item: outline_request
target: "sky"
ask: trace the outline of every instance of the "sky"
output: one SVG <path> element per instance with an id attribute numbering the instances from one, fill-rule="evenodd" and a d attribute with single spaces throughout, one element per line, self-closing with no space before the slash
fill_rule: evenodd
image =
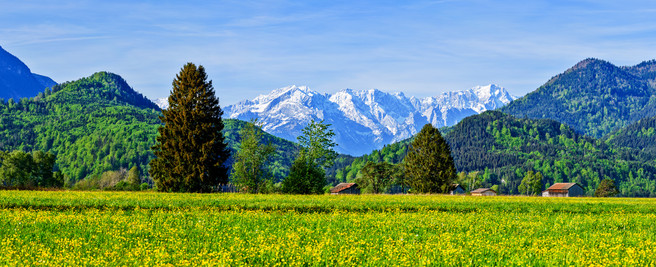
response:
<path id="1" fill-rule="evenodd" d="M 492 83 L 505 87 L 514 95 L 520 96 L 536 89 L 554 76 L 586 58 L 599 58 L 620 66 L 633 65 L 656 58 L 656 1 L 540 1 L 470 0 L 414 1 L 358 0 L 306 1 L 264 0 L 260 1 L 145 1 L 123 0 L 101 1 L 61 1 L 0 0 L 0 46 L 26 63 L 34 73 L 48 76 L 58 82 L 72 81 L 100 71 L 108 71 L 120 75 L 136 90 L 152 99 L 169 96 L 172 81 L 186 62 L 204 65 L 222 105 L 229 105 L 290 85 L 306 85 L 319 92 L 332 93 L 347 88 L 359 90 L 375 88 L 387 92 L 403 92 L 409 96 L 426 97 Z"/>

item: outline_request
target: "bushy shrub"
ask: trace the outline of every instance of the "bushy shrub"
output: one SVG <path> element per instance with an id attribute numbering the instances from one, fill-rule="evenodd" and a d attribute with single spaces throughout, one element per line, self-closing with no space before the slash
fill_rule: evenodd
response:
<path id="1" fill-rule="evenodd" d="M 150 189 L 150 185 L 147 183 L 142 183 L 140 186 L 140 190 L 143 191 Z"/>

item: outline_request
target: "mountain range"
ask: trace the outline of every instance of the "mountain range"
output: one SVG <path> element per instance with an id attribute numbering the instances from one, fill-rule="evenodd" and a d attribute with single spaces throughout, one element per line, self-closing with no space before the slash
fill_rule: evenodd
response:
<path id="1" fill-rule="evenodd" d="M 478 86 L 468 90 L 444 93 L 434 97 L 417 98 L 413 96 L 409 97 L 402 93 L 387 93 L 376 89 L 364 90 L 345 89 L 333 94 L 327 94 L 316 92 L 305 86 L 291 86 L 275 90 L 268 94 L 259 96 L 252 100 L 246 100 L 224 108 L 224 117 L 243 120 L 257 119 L 262 123 L 264 131 L 289 140 L 294 140 L 301 134 L 301 130 L 312 120 L 321 120 L 332 125 L 338 152 L 353 155 L 362 155 L 387 144 L 408 138 L 415 134 L 427 123 L 440 127 L 453 125 L 465 117 L 501 107 L 511 102 L 514 98 L 503 88 L 493 84 L 485 86 Z"/>
<path id="2" fill-rule="evenodd" d="M 618 67 L 606 61 L 595 59 L 586 59 L 548 81 L 536 90 L 502 108 L 466 118 L 456 125 L 442 129 L 446 140 L 450 144 L 456 167 L 461 173 L 458 182 L 465 183 L 475 180 L 475 186 L 489 187 L 497 184 L 502 194 L 516 194 L 526 171 L 540 172 L 544 177 L 542 182 L 547 186 L 556 182 L 576 182 L 584 187 L 588 195 L 592 195 L 602 179 L 614 179 L 623 196 L 656 196 L 656 113 L 654 107 L 656 100 L 656 60 L 646 61 L 634 66 Z M 333 171 L 334 182 L 353 181 L 365 163 L 370 161 L 396 163 L 402 162 L 411 140 L 407 139 L 354 159 L 351 164 L 344 164 Z"/>
<path id="3" fill-rule="evenodd" d="M 24 97 L 33 97 L 44 91 L 46 87 L 51 87 L 57 84 L 55 81 L 48 77 L 32 73 L 30 69 L 19 59 L 2 48 L 0 46 L 0 98 L 17 100 Z"/>
<path id="4" fill-rule="evenodd" d="M 375 90 L 343 90 L 334 94 L 321 94 L 304 87 L 292 86 L 225 108 L 226 114 L 242 114 L 245 120 L 264 115 L 282 129 L 292 132 L 295 120 L 325 119 L 336 131 L 383 147 L 356 158 L 341 155 L 333 168 L 327 171 L 329 182 L 353 181 L 365 163 L 371 161 L 402 162 L 412 137 L 410 129 L 424 122 L 441 126 L 460 121 L 453 126 L 440 128 L 451 148 L 456 167 L 460 173 L 458 182 L 487 187 L 496 186 L 503 194 L 517 194 L 519 186 L 528 171 L 541 172 L 544 186 L 557 182 L 578 182 L 590 195 L 604 178 L 614 179 L 623 196 L 656 196 L 656 60 L 646 61 L 635 66 L 619 67 L 603 60 L 586 59 L 548 81 L 535 91 L 514 101 L 502 88 L 493 85 L 427 98 L 406 97 L 403 93 L 390 94 Z M 104 171 L 137 166 L 146 174 L 148 161 L 154 157 L 150 149 L 157 135 L 160 111 L 157 105 L 132 89 L 120 76 L 111 73 L 99 72 L 89 77 L 57 85 L 17 101 L 0 101 L 0 150 L 49 151 L 57 155 L 56 169 L 62 170 L 70 184 L 83 179 L 97 177 Z M 285 176 L 298 149 L 297 144 L 268 134 L 266 139 L 278 145 L 277 157 L 269 164 L 277 181 Z M 233 151 L 239 143 L 239 131 L 245 121 L 225 118 L 225 136 Z M 384 146 L 383 137 L 395 140 L 394 134 L 404 134 L 408 138 Z M 453 114 L 471 115 L 461 120 Z M 382 140 L 379 144 L 369 140 Z"/>

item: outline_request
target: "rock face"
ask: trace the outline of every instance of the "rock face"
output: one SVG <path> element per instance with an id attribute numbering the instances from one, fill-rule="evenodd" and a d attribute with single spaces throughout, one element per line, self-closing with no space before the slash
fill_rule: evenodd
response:
<path id="1" fill-rule="evenodd" d="M 32 97 L 36 96 L 46 88 L 58 84 L 48 77 L 32 73 L 28 67 L 19 59 L 0 47 L 0 98 L 4 98 L 6 100 L 10 98 L 17 100 L 24 97 Z"/>
<path id="2" fill-rule="evenodd" d="M 224 117 L 245 120 L 256 118 L 262 123 L 264 131 L 289 140 L 295 140 L 302 130 L 312 119 L 324 121 L 332 125 L 338 152 L 353 155 L 362 155 L 390 143 L 408 138 L 418 132 L 428 122 L 437 127 L 450 126 L 468 116 L 501 107 L 511 102 L 514 98 L 503 88 L 496 85 L 476 86 L 466 91 L 444 93 L 438 96 L 422 98 L 408 97 L 401 93 L 387 93 L 375 89 L 358 91 L 346 89 L 333 94 L 321 94 L 306 87 L 291 86 L 275 90 L 266 95 L 261 95 L 252 100 L 247 100 L 224 108 Z"/>

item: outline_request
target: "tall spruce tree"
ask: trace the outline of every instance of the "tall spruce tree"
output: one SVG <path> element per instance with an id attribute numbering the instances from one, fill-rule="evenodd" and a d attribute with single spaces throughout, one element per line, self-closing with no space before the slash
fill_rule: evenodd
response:
<path id="1" fill-rule="evenodd" d="M 192 63 L 187 63 L 173 81 L 173 88 L 168 99 L 169 108 L 162 111 L 160 118 L 163 124 L 158 130 L 159 134 L 156 145 L 152 148 L 156 158 L 150 162 L 150 174 L 156 182 L 158 190 L 170 192 L 210 192 L 220 184 L 225 184 L 228 180 L 226 161 L 229 157 L 229 152 L 222 132 L 224 125 L 221 117 L 223 113 L 216 96 L 211 81 L 207 81 L 207 75 L 203 66 L 197 66 Z"/>
<path id="2" fill-rule="evenodd" d="M 447 193 L 452 182 L 456 177 L 456 171 L 453 158 L 450 153 L 450 148 L 437 128 L 435 128 L 430 124 L 426 124 L 416 136 L 409 149 L 407 155 L 404 160 L 406 174 L 408 177 L 412 192 L 417 193 Z"/>

